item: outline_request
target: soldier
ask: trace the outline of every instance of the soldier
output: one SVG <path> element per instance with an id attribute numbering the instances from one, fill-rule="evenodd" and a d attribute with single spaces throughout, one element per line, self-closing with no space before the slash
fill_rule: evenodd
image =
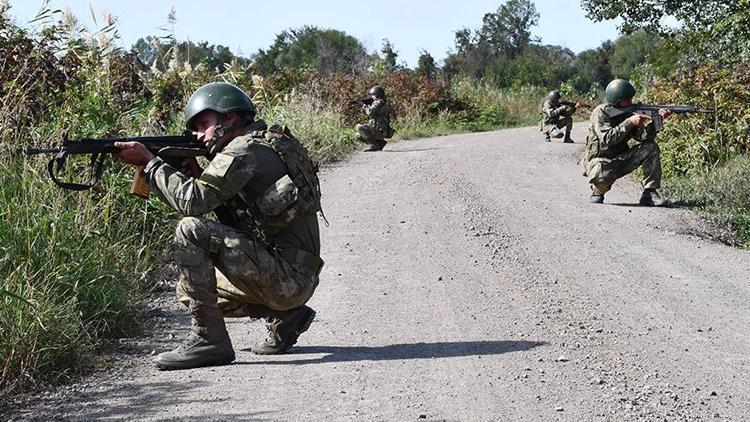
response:
<path id="1" fill-rule="evenodd" d="M 588 176 L 592 192 L 590 199 L 592 203 L 603 203 L 604 195 L 616 180 L 632 172 L 640 166 L 643 170 L 643 191 L 639 203 L 648 206 L 664 206 L 665 202 L 656 190 L 660 188 L 661 175 L 660 149 L 655 141 L 656 131 L 654 124 L 649 117 L 634 113 L 624 108 L 631 105 L 636 90 L 628 80 L 617 79 L 610 82 L 605 89 L 605 103 L 598 106 L 592 111 L 584 159 L 586 167 L 584 174 Z M 665 119 L 672 115 L 669 110 L 661 109 L 657 112 Z M 629 140 L 637 141 L 632 147 L 628 144 Z"/>
<path id="2" fill-rule="evenodd" d="M 580 103 L 562 102 L 560 93 L 556 90 L 552 90 L 548 95 L 548 97 L 544 104 L 542 110 L 543 119 L 542 124 L 542 130 L 545 135 L 545 140 L 550 143 L 551 137 L 558 138 L 564 137 L 563 143 L 573 143 L 570 134 L 573 122 L 572 116 L 575 112 L 577 107 L 580 107 Z M 565 128 L 565 132 L 562 132 L 562 128 Z"/>
<path id="3" fill-rule="evenodd" d="M 364 151 L 381 151 L 387 142 L 384 140 L 392 137 L 394 132 L 390 125 L 390 118 L 391 110 L 386 98 L 385 91 L 382 87 L 376 85 L 369 90 L 369 94 L 372 101 L 370 104 L 363 104 L 362 108 L 365 114 L 372 119 L 372 125 L 362 124 L 357 124 L 356 129 L 358 133 L 358 139 L 363 142 L 369 145 Z"/>
<path id="4" fill-rule="evenodd" d="M 223 317 L 267 318 L 268 337 L 250 348 L 255 354 L 278 354 L 286 352 L 308 328 L 315 316 L 315 311 L 305 305 L 317 287 L 321 268 L 319 230 L 316 212 L 320 210 L 320 194 L 316 168 L 302 144 L 284 127 L 274 126 L 268 128 L 263 120 L 254 120 L 256 109 L 249 97 L 235 85 L 219 82 L 201 86 L 189 99 L 185 112 L 187 129 L 196 132 L 213 157 L 204 171 L 193 158 L 184 160 L 182 169 L 178 169 L 153 156 L 142 144 L 124 141 L 115 145 L 122 150 L 117 157 L 125 163 L 144 166 L 143 174 L 158 197 L 184 216 L 176 229 L 174 258 L 179 270 L 178 299 L 187 306 L 192 316 L 192 327 L 184 342 L 173 351 L 156 356 L 155 363 L 159 369 L 180 369 L 227 364 L 236 359 Z M 221 223 L 204 217 L 213 210 Z"/>

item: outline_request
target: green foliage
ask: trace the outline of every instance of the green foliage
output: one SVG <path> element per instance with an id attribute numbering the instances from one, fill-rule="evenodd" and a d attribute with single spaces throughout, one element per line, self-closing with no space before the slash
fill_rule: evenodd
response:
<path id="1" fill-rule="evenodd" d="M 424 76 L 431 79 L 437 76 L 438 70 L 435 60 L 431 54 L 423 49 L 420 54 L 415 72 L 419 76 Z"/>
<path id="2" fill-rule="evenodd" d="M 289 68 L 303 70 L 315 70 L 323 74 L 331 74 L 336 72 L 355 73 L 363 73 L 368 64 L 366 50 L 359 40 L 341 31 L 329 29 L 322 29 L 312 26 L 305 26 L 298 29 L 289 29 L 278 34 L 273 44 L 268 50 L 260 49 L 253 57 L 258 70 L 264 75 L 269 75 L 282 69 Z"/>
<path id="3" fill-rule="evenodd" d="M 721 66 L 716 64 L 708 64 L 703 66 L 687 69 L 671 77 L 655 80 L 648 92 L 641 96 L 641 100 L 660 103 L 695 104 L 715 109 L 715 115 L 705 115 L 679 116 L 667 122 L 665 129 L 660 136 L 660 144 L 662 148 L 662 160 L 664 171 L 667 176 L 678 176 L 709 172 L 722 165 L 737 155 L 746 154 L 750 149 L 750 93 L 750 65 Z"/>
<path id="4" fill-rule="evenodd" d="M 383 63 L 386 71 L 389 72 L 395 71 L 397 68 L 397 63 L 398 53 L 393 45 L 387 38 L 383 39 L 383 44 L 381 48 L 381 52 L 383 56 Z"/>
<path id="5" fill-rule="evenodd" d="M 663 0 L 646 3 L 636 0 L 614 2 L 607 0 L 583 0 L 582 5 L 587 12 L 587 16 L 597 21 L 622 18 L 621 30 L 627 34 L 642 29 L 675 37 L 675 45 L 685 52 L 685 59 L 693 63 L 699 63 L 706 60 L 747 60 L 750 56 L 750 0 L 727 1 L 723 0 Z M 680 25 L 675 28 L 665 25 L 665 18 L 676 20 Z"/>
<path id="6" fill-rule="evenodd" d="M 750 178 L 750 157 L 742 155 L 732 159 L 724 166 L 715 171 L 698 174 L 691 176 L 683 176 L 672 179 L 665 188 L 665 193 L 679 205 L 684 205 L 698 208 L 710 220 L 732 231 L 744 246 L 750 248 L 750 191 L 747 187 L 747 182 Z"/>
<path id="7" fill-rule="evenodd" d="M 172 37 L 161 38 L 150 36 L 138 39 L 131 49 L 132 53 L 137 55 L 139 59 L 149 67 L 153 66 L 160 70 L 164 71 L 168 69 L 172 60 L 195 67 L 201 66 L 211 70 L 223 71 L 225 64 L 234 62 L 240 65 L 246 66 L 250 64 L 250 60 L 232 53 L 228 47 L 221 45 L 210 45 L 206 42 L 194 43 L 190 41 L 176 42 Z"/>
<path id="8" fill-rule="evenodd" d="M 446 69 L 448 76 L 461 75 L 480 79 L 489 73 L 502 81 L 507 78 L 500 76 L 510 72 L 504 65 L 526 51 L 532 41 L 530 29 L 538 22 L 539 16 L 532 1 L 528 0 L 509 0 L 499 7 L 496 13 L 488 13 L 484 15 L 482 27 L 474 33 L 469 29 L 463 29 L 455 32 L 455 39 L 456 53 L 450 55 L 446 60 Z"/>
<path id="9" fill-rule="evenodd" d="M 640 67 L 649 62 L 649 57 L 652 52 L 661 51 L 664 43 L 661 37 L 645 31 L 641 30 L 628 35 L 624 35 L 618 38 L 615 42 L 609 59 L 610 71 L 613 78 L 630 79 L 631 75 Z"/>

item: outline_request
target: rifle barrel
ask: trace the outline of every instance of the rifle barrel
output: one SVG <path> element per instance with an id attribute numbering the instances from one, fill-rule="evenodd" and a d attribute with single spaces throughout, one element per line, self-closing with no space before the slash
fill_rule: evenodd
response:
<path id="1" fill-rule="evenodd" d="M 34 155 L 43 154 L 54 153 L 58 153 L 62 150 L 58 147 L 59 148 L 44 148 L 28 147 L 23 150 L 23 152 L 27 155 Z"/>

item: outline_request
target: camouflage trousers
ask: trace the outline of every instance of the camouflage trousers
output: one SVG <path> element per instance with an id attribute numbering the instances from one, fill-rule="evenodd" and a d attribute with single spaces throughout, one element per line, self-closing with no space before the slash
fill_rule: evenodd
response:
<path id="1" fill-rule="evenodd" d="M 381 141 L 385 139 L 384 135 L 379 131 L 373 127 L 369 125 L 363 124 L 357 124 L 356 127 L 357 133 L 358 131 L 359 140 L 365 143 L 371 144 L 377 141 Z"/>
<path id="2" fill-rule="evenodd" d="M 300 307 L 308 301 L 318 284 L 318 274 L 290 263 L 286 260 L 269 252 L 263 244 L 228 226 L 204 218 L 186 217 L 178 223 L 175 239 L 174 259 L 179 269 L 179 283 L 176 290 L 178 300 L 187 306 L 217 306 L 225 317 L 264 317 L 268 309 L 281 311 Z"/>
<path id="3" fill-rule="evenodd" d="M 557 138 L 570 137 L 570 133 L 573 125 L 573 121 L 572 117 L 569 116 L 565 117 L 560 117 L 557 121 L 544 124 L 542 131 L 544 132 L 546 138 L 552 137 Z M 561 130 L 565 128 L 564 132 Z"/>
<path id="4" fill-rule="evenodd" d="M 643 178 L 642 182 L 644 189 L 656 189 L 660 188 L 662 174 L 659 145 L 655 142 L 649 141 L 647 142 L 639 143 L 623 153 L 613 158 L 594 158 L 588 162 L 587 174 L 594 194 L 603 194 L 610 190 L 613 183 L 618 179 L 632 172 L 641 166 L 643 171 Z"/>

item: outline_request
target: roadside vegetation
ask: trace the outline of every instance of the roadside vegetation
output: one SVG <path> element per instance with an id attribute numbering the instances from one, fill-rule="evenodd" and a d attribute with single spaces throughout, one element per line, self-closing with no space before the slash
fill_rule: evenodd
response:
<path id="1" fill-rule="evenodd" d="M 682 204 L 699 207 L 713 220 L 734 230 L 745 244 L 750 244 L 750 220 L 748 192 L 750 125 L 748 47 L 730 41 L 750 39 L 746 34 L 725 33 L 725 53 L 687 50 L 708 45 L 712 30 L 749 27 L 744 9 L 723 9 L 720 3 L 707 19 L 723 25 L 703 27 L 691 21 L 681 33 L 643 25 L 623 28 L 628 34 L 578 54 L 560 46 L 539 44 L 530 34 L 539 17 L 531 0 L 509 0 L 485 17 L 477 29 L 458 29 L 454 50 L 440 67 L 428 52 L 422 52 L 414 70 L 399 62 L 396 47 L 385 38 L 380 52 L 368 53 L 359 40 L 340 31 L 310 27 L 283 30 L 272 45 L 248 58 L 236 56 L 225 46 L 176 40 L 169 29 L 178 21 L 174 11 L 168 14 L 164 32 L 139 39 L 128 51 L 119 45 L 115 19 L 103 14 L 92 31 L 67 12 L 52 10 L 45 2 L 36 20 L 22 25 L 15 23 L 8 4 L 0 0 L 0 195 L 0 404 L 11 395 L 84 372 L 96 351 L 112 339 L 139 332 L 139 302 L 148 289 L 146 273 L 166 261 L 175 216 L 153 198 L 145 201 L 126 196 L 132 174 L 112 161 L 97 188 L 80 193 L 63 191 L 52 184 L 45 173 L 46 157 L 25 157 L 20 150 L 29 145 L 55 145 L 61 138 L 173 134 L 182 132 L 182 107 L 194 89 L 210 81 L 232 82 L 247 91 L 259 108 L 260 118 L 288 125 L 321 163 L 342 159 L 359 147 L 353 126 L 364 119 L 360 109 L 348 101 L 363 97 L 373 84 L 385 87 L 395 114 L 396 140 L 537 124 L 540 106 L 549 89 L 559 89 L 566 97 L 596 104 L 604 86 L 614 77 L 632 78 L 638 84 L 641 100 L 696 104 L 717 109 L 716 117 L 680 117 L 670 121 L 661 139 L 669 195 Z M 609 19 L 612 11 L 603 1 L 583 1 L 593 19 Z M 72 161 L 67 174 L 77 175 L 86 169 L 86 161 Z"/>

